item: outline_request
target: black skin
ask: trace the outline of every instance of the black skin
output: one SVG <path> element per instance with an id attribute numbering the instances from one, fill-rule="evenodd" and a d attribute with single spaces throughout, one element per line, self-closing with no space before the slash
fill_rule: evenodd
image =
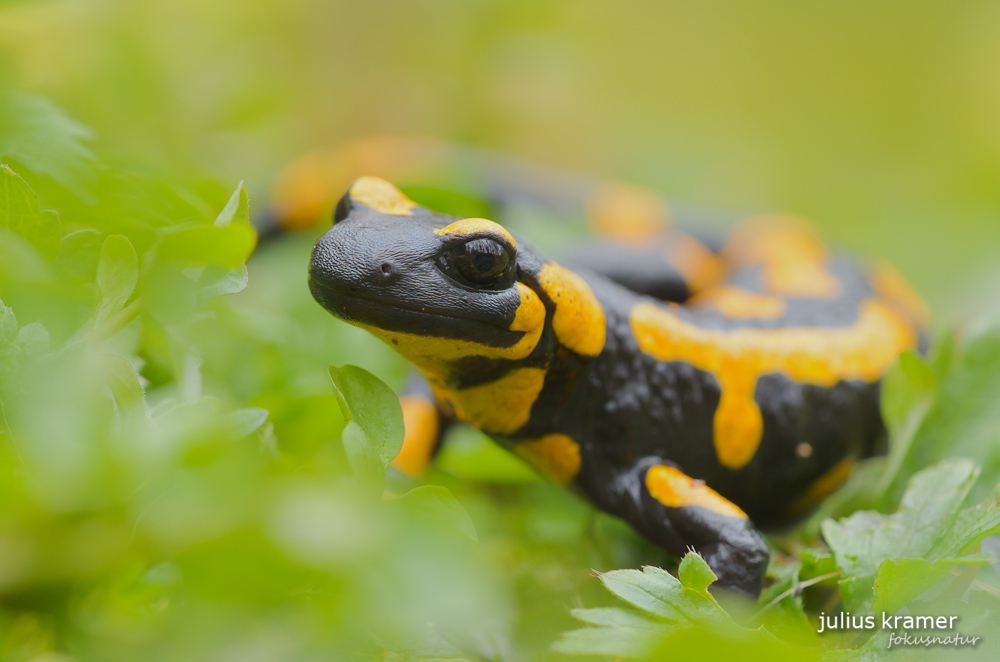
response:
<path id="1" fill-rule="evenodd" d="M 715 377 L 683 361 L 662 362 L 640 350 L 629 326 L 629 313 L 638 300 L 685 300 L 688 286 L 674 268 L 650 269 L 642 249 L 595 250 L 566 261 L 589 284 L 606 315 L 606 343 L 598 357 L 584 357 L 559 344 L 551 325 L 554 303 L 544 293 L 537 279 L 546 260 L 520 236 L 515 249 L 507 245 L 512 273 L 487 288 L 457 276 L 451 261 L 457 246 L 478 237 L 444 237 L 432 232 L 458 219 L 416 208 L 411 216 L 386 215 L 347 196 L 338 205 L 334 226 L 315 244 L 310 270 L 310 286 L 316 300 L 338 318 L 373 328 L 472 341 L 488 347 L 511 347 L 522 335 L 509 330 L 519 302 L 514 279 L 535 291 L 546 305 L 547 317 L 539 342 L 530 356 L 516 360 L 471 356 L 455 363 L 447 376 L 448 387 L 459 389 L 490 382 L 521 366 L 548 367 L 544 384 L 526 424 L 512 434 L 490 436 L 510 450 L 520 441 L 556 432 L 570 436 L 580 445 L 581 467 L 571 485 L 600 509 L 625 519 L 646 537 L 677 556 L 692 547 L 704 556 L 723 586 L 755 597 L 760 592 L 770 552 L 755 526 L 776 527 L 789 523 L 788 506 L 815 480 L 845 458 L 871 455 L 884 432 L 879 412 L 877 383 L 845 380 L 830 388 L 799 384 L 777 373 L 760 378 L 755 398 L 764 416 L 764 434 L 758 451 L 747 465 L 735 471 L 720 464 L 714 451 L 712 421 L 721 394 Z M 737 320 L 715 313 L 679 308 L 679 314 L 704 328 L 773 327 L 844 327 L 857 320 L 859 303 L 873 294 L 863 271 L 840 257 L 831 266 L 843 286 L 836 300 L 789 299 L 786 316 L 767 320 Z M 667 507 L 651 496 L 645 486 L 645 472 L 653 465 L 668 465 L 702 481 L 747 513 L 750 519 L 719 514 L 698 505 Z M 732 274 L 730 281 L 755 290 L 757 275 L 749 272 Z M 795 451 L 805 441 L 813 450 L 806 458 Z"/>

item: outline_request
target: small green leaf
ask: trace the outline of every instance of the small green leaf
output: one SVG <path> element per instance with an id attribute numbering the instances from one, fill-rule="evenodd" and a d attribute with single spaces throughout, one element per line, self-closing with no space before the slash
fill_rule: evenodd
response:
<path id="1" fill-rule="evenodd" d="M 236 269 L 243 265 L 252 253 L 256 243 L 256 234 L 252 227 L 234 224 L 223 227 L 207 226 L 197 227 L 171 232 L 164 236 L 159 247 L 160 255 L 166 258 L 196 265 L 216 264 L 229 269 Z"/>
<path id="2" fill-rule="evenodd" d="M 54 212 L 42 212 L 34 192 L 23 179 L 6 165 L 0 165 L 0 226 L 22 237 L 47 259 L 52 260 L 58 255 L 61 238 L 61 233 L 58 218 Z"/>
<path id="3" fill-rule="evenodd" d="M 707 594 L 707 589 L 709 585 L 717 580 L 717 577 L 708 565 L 700 555 L 694 552 L 689 552 L 682 560 L 678 569 L 678 577 L 681 583 L 686 587 Z"/>
<path id="4" fill-rule="evenodd" d="M 225 227 L 234 224 L 249 226 L 250 222 L 248 196 L 242 180 L 214 222 L 214 226 L 219 227 Z"/>
<path id="5" fill-rule="evenodd" d="M 601 580 L 611 592 L 636 607 L 666 620 L 681 623 L 694 623 L 725 627 L 734 623 L 705 588 L 696 588 L 705 580 L 704 570 L 696 560 L 692 560 L 685 575 L 694 581 L 693 586 L 687 586 L 667 572 L 654 566 L 645 566 L 641 572 L 636 570 L 618 570 L 600 574 Z M 690 552 L 687 556 L 697 555 Z"/>
<path id="6" fill-rule="evenodd" d="M 401 406 L 397 397 L 388 386 L 366 371 L 355 366 L 347 365 L 340 369 L 331 367 L 330 372 L 342 413 L 349 422 L 345 427 L 342 438 L 348 458 L 357 479 L 368 488 L 380 494 L 384 488 L 385 470 L 399 452 L 403 439 L 403 423 Z"/>
<path id="7" fill-rule="evenodd" d="M 217 265 L 207 265 L 198 280 L 198 295 L 202 301 L 221 296 L 238 293 L 245 289 L 248 283 L 248 271 L 245 264 L 235 269 L 225 269 Z"/>
<path id="8" fill-rule="evenodd" d="M 138 279 L 138 258 L 130 241 L 124 235 L 111 235 L 105 240 L 100 252 L 97 268 L 96 281 L 101 297 L 96 314 L 96 321 L 100 322 L 105 320 L 122 309 L 134 290 Z"/>
<path id="9" fill-rule="evenodd" d="M 431 526 L 444 530 L 456 532 L 478 543 L 477 533 L 473 521 L 465 509 L 447 488 L 434 485 L 427 485 L 412 489 L 401 497 L 385 502 L 388 506 L 404 513 L 409 517 Z"/>

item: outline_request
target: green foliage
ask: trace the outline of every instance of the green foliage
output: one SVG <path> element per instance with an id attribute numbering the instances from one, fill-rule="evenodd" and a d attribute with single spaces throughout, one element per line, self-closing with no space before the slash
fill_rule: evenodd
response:
<path id="1" fill-rule="evenodd" d="M 339 405 L 347 423 L 342 434 L 343 443 L 353 470 L 358 479 L 377 495 L 383 493 L 385 471 L 402 446 L 403 438 L 403 419 L 399 400 L 388 386 L 367 372 L 354 366 L 346 366 L 340 369 L 330 367 L 330 375 L 337 392 Z"/>
<path id="2" fill-rule="evenodd" d="M 92 199 L 89 190 L 94 178 L 90 165 L 93 155 L 85 143 L 92 138 L 92 132 L 85 126 L 71 118 L 57 106 L 45 97 L 18 91 L 0 90 L 0 161 L 12 160 L 37 175 L 47 177 L 83 199 Z"/>
<path id="3" fill-rule="evenodd" d="M 714 588 L 715 575 L 697 553 L 672 561 L 624 525 L 532 475 L 521 462 L 470 430 L 454 430 L 436 468 L 422 481 L 407 480 L 388 466 L 402 443 L 402 415 L 392 388 L 404 384 L 406 366 L 365 332 L 332 321 L 309 297 L 304 270 L 312 237 L 289 238 L 257 250 L 247 188 L 227 189 L 187 171 L 165 175 L 96 159 L 84 145 L 90 133 L 43 98 L 4 96 L 12 122 L 0 125 L 0 239 L 0 656 L 6 659 L 244 659 L 563 659 L 566 655 L 718 659 L 882 659 L 887 651 L 878 637 L 816 635 L 816 613 L 838 609 L 961 614 L 968 632 L 982 632 L 1000 611 L 988 537 L 1000 529 L 997 497 L 965 507 L 992 492 L 1000 477 L 996 434 L 1000 336 L 989 331 L 963 340 L 944 337 L 929 359 L 908 353 L 886 381 L 883 407 L 892 437 L 890 458 L 870 464 L 818 521 L 778 540 L 766 590 L 754 608 Z M 429 188 L 410 191 L 471 211 L 486 203 Z"/>
<path id="4" fill-rule="evenodd" d="M 38 200 L 34 193 L 23 179 L 7 166 L 0 166 L 0 226 L 9 232 L 20 236 L 42 255 L 51 260 L 59 251 L 61 236 L 58 219 L 51 213 L 44 213 L 40 210 Z"/>
<path id="5" fill-rule="evenodd" d="M 841 521 L 826 520 L 823 526 L 823 536 L 833 551 L 844 577 L 841 581 L 841 591 L 846 609 L 855 612 L 896 611 L 944 576 L 955 566 L 990 563 L 990 555 L 968 555 L 985 538 L 1000 531 L 1000 506 L 995 497 L 976 507 L 960 510 L 979 473 L 974 464 L 966 460 L 950 460 L 922 471 L 913 477 L 897 511 L 891 515 L 868 511 L 860 511 Z"/>
<path id="6" fill-rule="evenodd" d="M 554 645 L 555 649 L 566 653 L 586 655 L 608 655 L 636 658 L 647 657 L 663 645 L 669 636 L 682 630 L 694 628 L 707 637 L 751 641 L 757 639 L 774 640 L 765 629 L 749 630 L 739 626 L 709 593 L 708 588 L 717 578 L 699 554 L 691 552 L 679 563 L 678 578 L 659 568 L 647 566 L 642 570 L 618 570 L 600 574 L 601 581 L 610 592 L 630 605 L 629 609 L 613 607 L 592 609 L 577 609 L 572 612 L 577 619 L 594 626 L 566 633 Z"/>
<path id="7" fill-rule="evenodd" d="M 981 477 L 972 492 L 981 498 L 990 493 L 1000 481 L 1000 409 L 995 405 L 1000 399 L 1000 329 L 992 328 L 958 345 L 952 336 L 945 336 L 939 341 L 930 365 L 936 387 L 919 385 L 932 381 L 932 377 L 906 372 L 903 379 L 908 390 L 919 390 L 924 393 L 912 408 L 905 426 L 897 428 L 900 438 L 892 457 L 898 468 L 887 484 L 887 496 L 890 502 L 899 498 L 908 478 L 921 469 L 946 457 L 957 456 L 973 460 L 981 469 Z"/>

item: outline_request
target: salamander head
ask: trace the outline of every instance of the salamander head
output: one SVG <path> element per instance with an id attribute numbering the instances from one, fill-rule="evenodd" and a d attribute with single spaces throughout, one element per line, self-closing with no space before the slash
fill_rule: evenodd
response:
<path id="1" fill-rule="evenodd" d="M 431 376 L 447 379 L 452 365 L 467 357 L 516 360 L 527 357 L 537 346 L 545 321 L 545 307 L 537 294 L 520 280 L 520 262 L 531 263 L 534 257 L 519 249 L 515 240 L 502 226 L 484 219 L 460 219 L 422 209 L 387 181 L 367 176 L 354 182 L 336 207 L 333 227 L 320 238 L 313 251 L 310 267 L 310 288 L 317 301 L 333 315 L 377 334 Z"/>

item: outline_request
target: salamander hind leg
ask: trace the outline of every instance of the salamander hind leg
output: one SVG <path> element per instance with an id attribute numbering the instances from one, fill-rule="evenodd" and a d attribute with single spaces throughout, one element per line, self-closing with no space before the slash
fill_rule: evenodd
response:
<path id="1" fill-rule="evenodd" d="M 654 458 L 645 458 L 619 477 L 618 512 L 648 539 L 672 553 L 681 557 L 690 547 L 701 554 L 717 576 L 719 586 L 755 597 L 760 594 L 769 558 L 769 549 L 763 538 L 743 511 L 699 480 L 692 478 L 670 463 Z"/>

